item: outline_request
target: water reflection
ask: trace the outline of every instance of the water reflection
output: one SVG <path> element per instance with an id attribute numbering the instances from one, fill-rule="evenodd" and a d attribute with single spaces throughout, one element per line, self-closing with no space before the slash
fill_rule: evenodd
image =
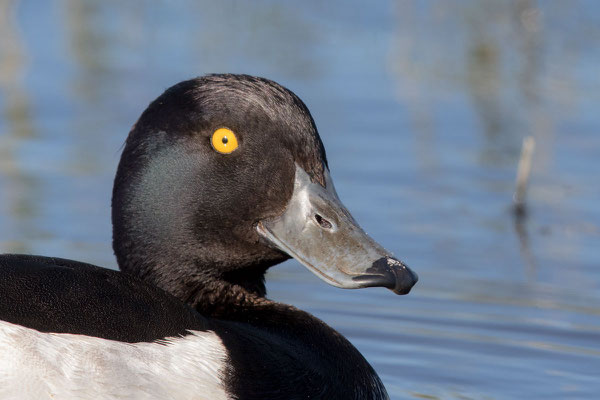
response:
<path id="1" fill-rule="evenodd" d="M 486 2 L 451 3 L 423 2 L 417 7 L 412 3 L 396 2 L 396 21 L 391 64 L 397 82 L 399 99 L 412 113 L 418 162 L 422 165 L 440 165 L 436 172 L 445 165 L 458 169 L 466 160 L 459 154 L 467 152 L 479 140 L 483 140 L 477 148 L 480 173 L 488 179 L 480 179 L 470 171 L 471 185 L 489 200 L 490 194 L 506 206 L 510 204 L 513 182 L 507 178 L 515 173 L 522 137 L 532 134 L 541 145 L 537 147 L 532 185 L 540 185 L 551 177 L 555 167 L 555 119 L 564 116 L 564 104 L 571 102 L 572 93 L 567 88 L 579 85 L 570 67 L 582 54 L 570 58 L 570 63 L 560 62 L 555 66 L 558 49 L 564 49 L 564 43 L 579 40 L 579 31 L 558 31 L 547 27 L 547 21 L 552 21 L 568 11 L 558 4 L 542 8 L 536 1 Z M 481 122 L 481 127 L 465 125 L 470 118 L 463 104 L 468 100 Z M 562 196 L 559 189 L 545 186 L 544 202 L 556 203 Z M 435 151 L 441 143 L 446 144 L 446 153 Z M 445 181 L 459 179 L 457 175 L 445 176 Z M 561 82 L 561 92 L 556 92 L 555 82 Z M 497 229 L 506 230 L 509 226 L 497 225 Z M 443 118 L 447 125 L 435 124 Z M 425 179 L 439 180 L 435 174 Z"/>
<path id="2" fill-rule="evenodd" d="M 536 263 L 530 244 L 527 222 L 527 217 L 525 216 L 514 215 L 514 228 L 518 238 L 520 247 L 520 253 L 526 268 L 526 275 L 528 280 L 532 282 L 536 281 Z"/>
<path id="3" fill-rule="evenodd" d="M 325 65 L 313 57 L 313 48 L 319 39 L 319 31 L 307 18 L 303 18 L 303 9 L 290 3 L 284 4 L 270 1 L 244 2 L 228 0 L 222 2 L 202 1 L 192 3 L 193 12 L 199 18 L 191 34 L 195 44 L 198 65 L 205 71 L 230 71 L 232 66 L 243 71 L 245 63 L 257 64 L 263 66 L 263 71 L 275 66 L 277 71 L 285 71 L 286 75 L 294 79 L 303 79 L 312 78 L 321 73 L 320 69 Z M 235 34 L 236 31 L 244 34 Z"/>
<path id="4" fill-rule="evenodd" d="M 18 240 L 24 237 L 34 237 L 40 234 L 36 224 L 39 214 L 35 200 L 39 192 L 39 182 L 35 176 L 26 172 L 20 165 L 18 155 L 22 141 L 35 140 L 36 134 L 32 118 L 32 112 L 28 94 L 25 87 L 25 70 L 27 66 L 27 55 L 16 22 L 18 0 L 0 2 L 0 104 L 3 120 L 0 124 L 0 168 L 3 172 L 0 182 L 2 189 L 0 193 L 0 207 L 6 208 L 2 215 L 0 231 L 5 229 L 14 237 L 4 246 L 14 251 L 28 252 L 29 248 L 27 242 Z"/>
<path id="5" fill-rule="evenodd" d="M 122 42 L 127 33 L 124 31 L 122 36 L 110 38 L 110 30 L 105 28 L 99 30 L 101 4 L 97 2 L 64 1 L 65 24 L 68 30 L 69 47 L 73 60 L 78 64 L 77 75 L 74 84 L 73 91 L 79 99 L 87 101 L 90 107 L 95 106 L 102 101 L 102 83 L 113 81 L 114 76 L 111 72 L 111 54 L 110 47 Z M 135 15 L 129 15 L 130 19 L 135 26 Z M 121 13 L 126 13 L 130 7 L 124 7 Z"/>
<path id="6" fill-rule="evenodd" d="M 27 65 L 27 55 L 15 21 L 18 2 L 17 0 L 0 2 L 0 86 L 3 92 L 2 100 L 3 118 L 10 126 L 5 129 L 18 137 L 26 139 L 34 136 L 34 131 L 31 120 L 31 111 L 28 96 L 24 87 L 25 69 Z"/>
<path id="7" fill-rule="evenodd" d="M 561 4 L 545 5 L 532 1 L 483 2 L 419 2 L 396 2 L 395 32 L 390 62 L 396 82 L 398 100 L 412 112 L 418 166 L 425 172 L 418 183 L 424 193 L 437 194 L 423 200 L 438 218 L 436 226 L 453 226 L 449 229 L 428 230 L 444 247 L 435 248 L 445 256 L 425 255 L 423 262 L 444 265 L 429 279 L 451 282 L 452 288 L 438 282 L 427 294 L 441 298 L 452 297 L 456 290 L 471 304 L 518 304 L 516 313 L 505 315 L 508 332 L 518 332 L 514 318 L 531 319 L 531 329 L 541 337 L 547 332 L 544 326 L 551 321 L 571 328 L 545 343 L 532 341 L 530 345 L 553 352 L 567 342 L 576 343 L 579 330 L 598 340 L 596 321 L 584 328 L 572 325 L 573 320 L 584 321 L 597 313 L 598 307 L 578 308 L 591 299 L 571 295 L 570 288 L 580 288 L 584 292 L 598 285 L 597 269 L 584 267 L 580 260 L 594 260 L 583 226 L 589 219 L 573 212 L 561 186 L 574 184 L 560 172 L 571 169 L 587 174 L 560 154 L 578 141 L 563 140 L 563 147 L 557 147 L 557 132 L 571 112 L 578 116 L 572 106 L 574 96 L 583 96 L 572 89 L 583 84 L 598 88 L 598 76 L 578 74 L 586 63 L 599 61 L 597 57 L 583 51 L 593 41 L 597 46 L 599 34 L 589 36 L 582 32 L 597 31 L 592 22 L 599 15 L 586 19 L 581 8 L 566 8 Z M 531 212 L 527 218 L 513 219 L 510 209 L 521 139 L 532 134 L 540 145 L 536 149 L 532 181 Z M 569 377 L 574 384 L 569 389 L 561 388 L 549 396 L 559 398 L 572 390 L 583 398 L 591 394 L 583 384 L 592 377 L 571 375 L 572 366 L 553 367 L 553 374 Z M 463 304 L 457 306 L 464 314 L 441 329 L 428 332 L 430 336 L 441 337 L 463 317 L 495 321 L 499 315 L 470 314 Z M 489 242 L 467 232 L 477 224 L 490 235 Z M 469 334 L 473 330 L 458 328 L 457 337 L 476 343 L 482 340 Z M 598 149 L 598 140 L 590 135 L 593 128 L 581 133 L 591 147 Z M 568 50 L 568 44 L 581 41 L 588 44 L 574 50 Z M 590 272 L 594 283 L 586 284 L 580 278 Z M 597 365 L 597 359 L 591 356 L 581 364 Z M 581 229 L 570 230 L 568 221 L 577 221 Z M 445 392 L 441 397 L 460 397 L 468 393 L 462 390 L 461 396 Z M 596 211 L 592 225 L 599 226 L 600 220 Z M 578 353 L 578 344 L 563 352 Z M 493 328 L 488 333 L 493 340 L 499 340 Z M 472 126 L 471 110 L 480 124 Z M 421 285 L 434 284 L 424 275 Z M 564 26 L 571 29 L 556 29 L 557 20 Z M 438 164 L 434 172 L 425 166 Z M 579 198 L 584 202 L 591 200 L 587 195 Z M 542 352 L 535 357 L 553 357 Z M 471 393 L 474 398 L 482 397 L 481 393 Z M 519 280 L 528 282 L 524 288 Z M 524 311 L 531 305 L 535 310 Z M 430 394 L 439 392 L 432 387 Z"/>
<path id="8" fill-rule="evenodd" d="M 111 97 L 117 95 L 109 89 L 119 80 L 114 62 L 115 47 L 127 42 L 127 30 L 118 36 L 105 27 L 102 17 L 102 2 L 65 1 L 63 9 L 64 23 L 67 33 L 69 53 L 74 64 L 73 73 L 68 82 L 70 91 L 65 90 L 73 103 L 72 109 L 79 110 L 80 118 L 73 118 L 68 131 L 77 134 L 70 135 L 71 157 L 69 157 L 69 170 L 80 173 L 91 173 L 102 169 L 104 158 L 101 152 L 95 150 L 109 147 L 112 142 L 107 142 L 106 132 L 112 125 L 105 120 L 106 103 L 111 104 Z M 120 15 L 126 15 L 134 27 L 137 13 L 132 12 L 132 6 L 123 6 L 120 11 Z"/>

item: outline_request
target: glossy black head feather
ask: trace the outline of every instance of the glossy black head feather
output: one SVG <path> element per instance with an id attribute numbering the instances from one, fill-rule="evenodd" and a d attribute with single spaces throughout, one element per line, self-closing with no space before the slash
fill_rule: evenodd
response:
<path id="1" fill-rule="evenodd" d="M 243 75 L 212 75 L 182 82 L 170 88 L 148 106 L 129 134 L 118 169 L 113 192 L 113 246 L 122 271 L 136 274 L 189 302 L 199 284 L 210 286 L 210 278 L 242 285 L 255 294 L 264 294 L 263 274 L 267 268 L 289 257 L 285 254 L 268 246 L 259 240 L 254 225 L 260 220 L 281 213 L 292 193 L 296 163 L 301 166 L 316 182 L 324 183 L 323 171 L 327 164 L 324 149 L 311 115 L 300 99 L 290 91 L 269 80 Z M 215 130 L 223 127 L 231 129 L 238 138 L 239 148 L 231 154 L 220 154 L 211 147 L 210 138 Z"/>

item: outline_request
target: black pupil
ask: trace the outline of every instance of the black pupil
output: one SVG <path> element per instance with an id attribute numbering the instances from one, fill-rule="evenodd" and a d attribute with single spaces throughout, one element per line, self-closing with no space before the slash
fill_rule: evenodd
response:
<path id="1" fill-rule="evenodd" d="M 228 139 L 225 135 L 222 139 L 222 143 L 225 144 L 229 143 L 228 142 Z"/>

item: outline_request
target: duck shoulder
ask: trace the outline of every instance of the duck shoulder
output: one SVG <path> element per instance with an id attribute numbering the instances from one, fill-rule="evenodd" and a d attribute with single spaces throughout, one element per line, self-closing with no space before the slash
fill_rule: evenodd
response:
<path id="1" fill-rule="evenodd" d="M 43 332 L 78 334 L 130 343 L 149 342 L 165 338 L 183 336 L 190 330 L 203 331 L 210 329 L 208 320 L 173 296 L 130 275 L 85 263 L 65 259 L 37 256 L 8 254 L 0 256 L 0 320 L 16 324 Z"/>

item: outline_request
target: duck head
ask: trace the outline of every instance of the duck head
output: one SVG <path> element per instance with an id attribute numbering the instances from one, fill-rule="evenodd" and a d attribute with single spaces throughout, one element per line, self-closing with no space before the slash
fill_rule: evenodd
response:
<path id="1" fill-rule="evenodd" d="M 399 294 L 406 294 L 417 281 L 417 275 L 368 236 L 359 226 L 338 198 L 329 173 L 325 151 L 310 113 L 302 101 L 292 92 L 269 80 L 243 75 L 213 75 L 182 82 L 168 89 L 148 106 L 129 134 L 118 169 L 113 192 L 113 245 L 120 269 L 150 281 L 187 302 L 210 285 L 232 284 L 258 295 L 265 295 L 264 274 L 267 268 L 292 256 L 326 282 L 341 288 L 386 287 Z"/>

